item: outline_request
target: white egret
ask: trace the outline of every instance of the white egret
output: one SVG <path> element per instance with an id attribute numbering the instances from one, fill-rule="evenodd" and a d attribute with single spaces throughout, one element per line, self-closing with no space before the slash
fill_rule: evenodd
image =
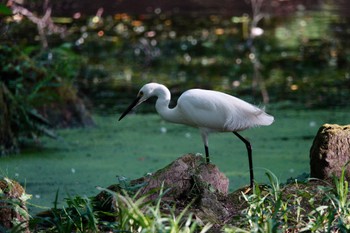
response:
<path id="1" fill-rule="evenodd" d="M 158 113 L 164 120 L 175 123 L 187 125 L 194 127 L 199 128 L 204 144 L 206 156 L 206 162 L 209 163 L 208 134 L 212 132 L 233 132 L 240 140 L 244 142 L 248 152 L 249 167 L 250 173 L 250 186 L 253 187 L 254 177 L 252 159 L 252 152 L 250 142 L 237 132 L 256 126 L 269 125 L 274 121 L 274 117 L 265 113 L 265 111 L 238 98 L 221 92 L 209 90 L 197 89 L 192 89 L 185 92 L 179 97 L 176 107 L 170 109 L 169 104 L 171 97 L 170 91 L 164 85 L 156 83 L 148 83 L 142 87 L 138 93 L 137 97 L 127 109 L 120 116 L 119 121 L 125 117 L 132 109 L 153 96 L 158 97 L 155 106 Z"/>

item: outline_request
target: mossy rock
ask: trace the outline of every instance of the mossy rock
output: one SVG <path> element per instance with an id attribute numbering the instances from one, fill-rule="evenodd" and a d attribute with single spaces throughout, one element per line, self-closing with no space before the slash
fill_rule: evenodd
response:
<path id="1" fill-rule="evenodd" d="M 150 175 L 130 181 L 130 187 L 139 187 L 135 192 L 139 197 L 146 196 L 145 201 L 155 201 L 160 197 L 162 202 L 177 206 L 177 209 L 180 213 L 186 206 L 191 205 L 191 212 L 194 212 L 198 218 L 202 218 L 206 222 L 218 223 L 229 216 L 229 212 L 227 210 L 227 206 L 224 202 L 228 194 L 229 180 L 214 164 L 206 164 L 203 157 L 192 154 L 186 154 L 163 168 Z M 103 204 L 97 208 L 109 211 L 115 209 L 112 205 L 116 203 L 108 192 L 104 191 L 95 197 L 96 203 Z M 112 185 L 106 189 L 119 193 L 122 190 L 119 185 Z M 161 198 L 159 193 L 162 193 Z"/>
<path id="2" fill-rule="evenodd" d="M 345 166 L 346 176 L 348 181 L 350 177 L 350 166 L 347 165 L 350 160 L 350 125 L 324 124 L 320 128 L 313 142 L 313 144 L 310 150 L 310 169 L 311 177 L 315 178 L 324 179 L 330 179 L 334 176 L 340 177 L 343 167 Z"/>
<path id="3" fill-rule="evenodd" d="M 15 228 L 21 232 L 30 232 L 28 224 L 29 218 L 28 209 L 27 211 L 26 202 L 30 197 L 30 195 L 26 194 L 24 188 L 17 182 L 13 180 L 6 178 L 0 179 L 0 225 L 4 228 L 9 230 Z"/>

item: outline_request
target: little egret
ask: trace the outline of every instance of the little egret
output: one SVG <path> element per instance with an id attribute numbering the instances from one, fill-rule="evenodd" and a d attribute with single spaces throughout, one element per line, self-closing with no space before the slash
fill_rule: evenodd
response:
<path id="1" fill-rule="evenodd" d="M 125 117 L 132 109 L 153 96 L 158 97 L 155 106 L 158 113 L 164 120 L 175 123 L 187 125 L 199 128 L 205 148 L 206 162 L 209 163 L 208 134 L 212 132 L 233 132 L 240 140 L 244 142 L 248 152 L 248 156 L 250 175 L 250 186 L 253 187 L 254 177 L 252 159 L 252 152 L 250 142 L 237 132 L 256 126 L 269 125 L 274 121 L 274 117 L 265 113 L 265 111 L 238 98 L 221 92 L 209 90 L 197 89 L 192 89 L 185 92 L 180 96 L 177 102 L 177 106 L 171 109 L 169 107 L 171 96 L 170 92 L 166 86 L 156 83 L 148 83 L 142 87 L 138 93 L 137 97 L 125 111 L 120 116 L 119 121 Z"/>

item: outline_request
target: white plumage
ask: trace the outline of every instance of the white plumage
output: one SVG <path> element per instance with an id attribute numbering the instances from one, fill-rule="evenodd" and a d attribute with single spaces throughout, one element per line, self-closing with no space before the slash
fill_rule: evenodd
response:
<path id="1" fill-rule="evenodd" d="M 221 92 L 209 90 L 197 89 L 192 89 L 185 92 L 180 96 L 175 107 L 171 109 L 169 107 L 171 96 L 170 91 L 164 85 L 156 83 L 148 83 L 141 88 L 136 99 L 125 111 L 118 120 L 120 120 L 135 107 L 153 96 L 157 96 L 156 106 L 156 110 L 163 119 L 174 123 L 183 124 L 199 128 L 205 148 L 207 162 L 209 162 L 208 135 L 211 132 L 232 132 L 243 141 L 246 145 L 248 153 L 250 172 L 250 185 L 253 186 L 253 173 L 251 153 L 251 147 L 249 142 L 237 133 L 238 132 L 255 126 L 270 125 L 274 121 L 274 117 L 265 113 L 265 111 L 238 98 Z"/>

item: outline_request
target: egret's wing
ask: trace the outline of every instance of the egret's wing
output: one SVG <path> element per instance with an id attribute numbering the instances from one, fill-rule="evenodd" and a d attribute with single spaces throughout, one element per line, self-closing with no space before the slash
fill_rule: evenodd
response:
<path id="1" fill-rule="evenodd" d="M 196 89 L 191 90 L 187 91 L 179 98 L 177 107 L 183 116 L 186 124 L 201 128 L 205 128 L 210 129 L 214 131 L 222 131 L 226 115 L 226 114 L 219 101 L 209 92 L 204 90 Z"/>
<path id="2" fill-rule="evenodd" d="M 185 123 L 197 127 L 210 129 L 214 131 L 238 131 L 259 125 L 270 125 L 273 121 L 273 117 L 268 115 L 261 109 L 233 96 L 219 92 L 206 90 L 194 89 L 186 92 L 178 99 L 178 107 L 184 117 Z"/>

